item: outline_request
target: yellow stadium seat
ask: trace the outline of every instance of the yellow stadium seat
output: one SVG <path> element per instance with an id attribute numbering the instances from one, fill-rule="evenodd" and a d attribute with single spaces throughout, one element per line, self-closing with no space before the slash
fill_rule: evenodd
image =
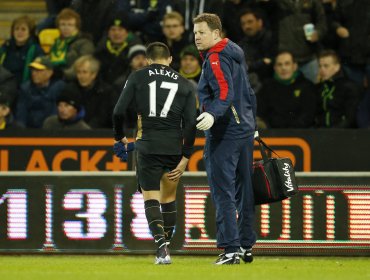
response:
<path id="1" fill-rule="evenodd" d="M 41 30 L 38 36 L 39 38 L 40 44 L 45 53 L 48 54 L 50 51 L 51 47 L 54 43 L 57 37 L 58 38 L 60 35 L 60 33 L 58 29 L 44 29 L 42 30 Z"/>

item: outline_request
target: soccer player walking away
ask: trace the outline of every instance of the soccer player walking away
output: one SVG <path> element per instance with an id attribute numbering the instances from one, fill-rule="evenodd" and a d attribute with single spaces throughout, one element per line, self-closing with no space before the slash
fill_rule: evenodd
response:
<path id="1" fill-rule="evenodd" d="M 194 88 L 188 80 L 180 76 L 180 74 L 169 67 L 172 60 L 167 46 L 163 43 L 155 42 L 148 45 L 146 53 L 149 66 L 135 72 L 131 74 L 115 107 L 113 115 L 114 136 L 116 141 L 114 148 L 116 155 L 127 161 L 127 152 L 131 150 L 134 145 L 125 138 L 124 123 L 125 113 L 130 106 L 134 107 L 138 115 L 138 131 L 135 146 L 137 153 L 137 172 L 138 182 L 144 197 L 145 211 L 148 224 L 157 246 L 155 264 L 170 264 L 171 262 L 168 246 L 175 228 L 176 220 L 176 189 L 180 178 L 185 170 L 194 145 L 196 129 L 196 100 Z"/>
<path id="2" fill-rule="evenodd" d="M 198 93 L 202 112 L 198 119 L 197 129 L 205 131 L 206 141 L 204 152 L 205 164 L 212 197 L 216 209 L 217 239 L 217 247 L 224 249 L 224 253 L 220 255 L 214 264 L 239 264 L 241 258 L 246 262 L 253 262 L 252 248 L 256 240 L 256 235 L 253 229 L 254 217 L 254 199 L 251 179 L 253 156 L 253 147 L 256 113 L 256 98 L 249 81 L 245 62 L 244 51 L 231 40 L 221 38 L 222 26 L 218 15 L 203 13 L 194 18 L 194 27 L 195 43 L 204 60 L 202 73 L 198 85 Z"/>

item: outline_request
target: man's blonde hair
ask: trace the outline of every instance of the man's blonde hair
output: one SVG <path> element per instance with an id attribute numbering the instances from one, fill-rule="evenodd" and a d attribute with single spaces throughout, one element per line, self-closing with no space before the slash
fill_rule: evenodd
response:
<path id="1" fill-rule="evenodd" d="M 74 70 L 77 71 L 77 68 L 84 64 L 84 63 L 89 62 L 90 64 L 90 71 L 94 73 L 96 73 L 99 71 L 100 67 L 100 63 L 98 59 L 91 55 L 84 55 L 79 58 L 74 62 L 73 67 Z"/>
<path id="2" fill-rule="evenodd" d="M 169 19 L 174 19 L 178 20 L 181 25 L 185 24 L 184 23 L 184 19 L 183 16 L 179 13 L 175 11 L 171 12 L 170 12 L 164 15 L 163 19 L 163 23 L 164 22 Z"/>

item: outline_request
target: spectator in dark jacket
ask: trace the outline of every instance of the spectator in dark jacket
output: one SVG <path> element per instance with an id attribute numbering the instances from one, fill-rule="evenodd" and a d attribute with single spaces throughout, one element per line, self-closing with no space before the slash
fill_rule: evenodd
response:
<path id="1" fill-rule="evenodd" d="M 186 47 L 185 47 L 181 53 L 180 56 L 181 60 L 180 61 L 180 67 L 179 71 L 180 75 L 187 79 L 191 82 L 194 87 L 194 92 L 198 91 L 197 90 L 199 80 L 202 73 L 202 62 L 199 51 L 197 49 L 194 45 L 190 45 Z M 196 97 L 196 102 L 197 112 L 199 115 L 199 99 L 197 95 Z"/>
<path id="2" fill-rule="evenodd" d="M 43 126 L 44 129 L 60 129 L 83 130 L 87 130 L 91 129 L 89 125 L 87 125 L 83 119 L 85 115 L 85 111 L 82 105 L 82 97 L 79 91 L 75 88 L 66 86 L 57 99 L 57 115 L 50 116 L 44 121 Z"/>
<path id="3" fill-rule="evenodd" d="M 190 45 L 183 49 L 183 50 L 180 55 L 181 59 L 180 62 L 180 66 L 179 73 L 184 77 L 190 80 L 194 81 L 195 85 L 197 85 L 200 78 L 201 72 L 201 58 L 199 52 L 194 45 Z"/>
<path id="4" fill-rule="evenodd" d="M 70 6 L 73 0 L 45 0 L 48 16 L 39 23 L 38 22 L 37 29 L 38 33 L 42 30 L 48 28 L 56 28 L 55 21 L 56 17 L 60 12 L 62 10 L 65 8 L 71 7 Z"/>
<path id="5" fill-rule="evenodd" d="M 243 32 L 239 20 L 240 12 L 246 9 L 251 5 L 254 0 L 227 0 L 224 1 L 222 10 L 223 14 L 223 20 L 222 18 L 224 28 L 226 32 L 227 37 L 231 39 L 231 40 L 235 42 L 239 42 L 243 37 Z"/>
<path id="6" fill-rule="evenodd" d="M 370 92 L 368 89 L 367 91 L 364 95 L 359 105 L 357 115 L 357 126 L 360 128 L 366 128 L 370 129 Z"/>
<path id="7" fill-rule="evenodd" d="M 72 66 L 75 60 L 84 55 L 91 54 L 94 52 L 95 48 L 91 40 L 80 32 L 81 20 L 80 16 L 74 11 L 72 9 L 66 8 L 61 11 L 58 15 L 56 21 L 58 28 L 60 31 L 60 36 L 55 42 L 51 48 L 50 54 L 51 60 L 55 68 L 54 70 L 58 72 L 59 76 L 68 74 L 67 69 Z"/>
<path id="8" fill-rule="evenodd" d="M 172 1 L 168 0 L 155 1 L 129 0 L 118 0 L 118 11 L 125 13 L 125 16 L 129 21 L 133 31 L 138 31 L 142 33 L 144 42 L 151 42 L 160 40 L 162 36 L 161 22 L 165 14 L 172 11 Z"/>
<path id="9" fill-rule="evenodd" d="M 360 87 L 357 84 L 345 77 L 341 69 L 340 61 L 335 51 L 328 50 L 323 52 L 319 55 L 320 77 L 321 81 L 319 84 L 318 99 L 319 103 L 317 117 L 317 123 L 319 127 L 334 128 L 351 128 L 355 127 L 358 102 L 361 95 Z"/>
<path id="10" fill-rule="evenodd" d="M 206 0 L 208 1 L 200 0 L 173 0 L 173 9 L 181 14 L 184 18 L 184 25 L 186 33 L 189 37 L 188 40 L 192 42 L 194 41 L 193 30 L 193 19 L 196 15 L 204 13 L 210 13 L 217 14 L 221 18 L 223 18 L 223 0 Z"/>
<path id="11" fill-rule="evenodd" d="M 43 55 L 43 51 L 40 46 L 35 35 L 35 20 L 27 16 L 22 16 L 13 20 L 11 28 L 11 38 L 4 43 L 0 49 L 0 63 L 8 70 L 16 76 L 17 82 L 19 85 L 24 82 L 30 80 L 30 70 L 28 66 L 36 57 Z"/>
<path id="12" fill-rule="evenodd" d="M 115 87 L 119 89 L 117 91 L 121 93 L 128 77 L 133 72 L 143 68 L 147 66 L 148 62 L 146 56 L 146 46 L 138 44 L 140 45 L 135 45 L 130 48 L 128 55 L 129 63 L 129 67 L 125 73 L 125 74 L 121 76 L 117 81 L 116 79 Z M 126 112 L 125 121 L 126 128 L 130 129 L 134 129 L 137 125 L 137 121 L 138 117 L 135 108 L 130 106 Z M 132 135 L 135 137 L 135 133 Z"/>
<path id="13" fill-rule="evenodd" d="M 77 80 L 68 85 L 74 89 L 72 90 L 78 90 L 82 96 L 82 105 L 84 106 L 86 114 L 84 120 L 92 128 L 112 128 L 112 113 L 115 102 L 118 98 L 116 93 L 112 87 L 102 81 L 99 77 L 100 62 L 97 59 L 90 55 L 79 57 L 74 64 L 74 69 L 76 74 Z"/>
<path id="14" fill-rule="evenodd" d="M 135 35 L 131 32 L 127 22 L 121 17 L 115 17 L 109 25 L 108 33 L 107 37 L 102 40 L 98 46 L 95 53 L 95 57 L 101 62 L 101 66 L 100 71 L 102 79 L 106 82 L 110 84 L 115 83 L 116 80 L 126 72 L 129 66 L 128 54 L 130 47 L 137 44 L 141 44 L 141 40 Z"/>
<path id="15" fill-rule="evenodd" d="M 102 38 L 105 32 L 108 28 L 108 24 L 111 22 L 112 18 L 119 9 L 118 2 L 122 2 L 122 0 L 73 0 L 70 7 L 76 11 L 80 15 L 81 19 L 81 24 L 80 28 L 81 32 L 89 34 L 93 41 L 96 45 Z"/>
<path id="16" fill-rule="evenodd" d="M 117 90 L 120 94 L 121 93 L 125 83 L 127 79 L 131 73 L 140 69 L 148 65 L 148 62 L 146 58 L 146 48 L 144 45 L 138 44 L 133 46 L 129 49 L 128 56 L 129 65 L 125 72 L 115 81 L 114 86 Z"/>
<path id="17" fill-rule="evenodd" d="M 18 94 L 18 85 L 15 76 L 1 65 L 0 66 L 0 97 L 6 97 L 10 104 L 10 108 L 11 107 L 13 111 L 15 108 L 15 104 Z"/>
<path id="18" fill-rule="evenodd" d="M 175 70 L 178 71 L 180 67 L 180 55 L 183 49 L 191 43 L 188 39 L 188 36 L 185 35 L 185 31 L 183 23 L 183 18 L 181 14 L 177 12 L 172 12 L 165 15 L 163 19 L 163 27 L 162 25 L 164 37 L 162 40 L 168 47 L 172 56 L 172 61 L 170 66 Z"/>
<path id="19" fill-rule="evenodd" d="M 336 19 L 336 12 L 337 0 L 322 0 L 323 6 L 325 13 L 326 19 L 327 31 L 321 41 L 322 49 L 330 49 L 337 50 L 339 45 L 339 38 L 337 34 L 336 33 L 335 23 Z"/>
<path id="20" fill-rule="evenodd" d="M 238 44 L 244 51 L 252 86 L 257 91 L 259 83 L 272 76 L 273 69 L 272 66 L 272 61 L 276 48 L 273 41 L 271 32 L 265 28 L 262 15 L 257 9 L 247 9 L 242 12 L 240 18 L 240 24 L 245 36 L 243 38 Z"/>
<path id="21" fill-rule="evenodd" d="M 300 70 L 306 78 L 315 83 L 317 82 L 318 72 L 318 62 L 316 56 L 318 49 L 318 44 L 325 34 L 327 29 L 324 9 L 321 0 L 263 0 L 270 5 L 269 10 L 271 11 L 270 16 L 271 25 L 273 34 L 277 34 L 278 51 L 287 50 L 293 54 L 298 64 Z M 305 36 L 304 28 L 306 24 L 314 24 L 314 30 Z M 266 9 L 269 5 L 265 5 Z"/>
<path id="22" fill-rule="evenodd" d="M 31 81 L 22 84 L 17 104 L 16 119 L 18 121 L 27 128 L 41 128 L 45 119 L 51 115 L 56 114 L 56 99 L 66 84 L 63 81 L 52 78 L 53 74 L 53 65 L 48 57 L 38 57 L 30 64 L 31 72 Z"/>
<path id="23" fill-rule="evenodd" d="M 271 80 L 266 80 L 257 96 L 258 105 L 257 108 L 257 115 L 266 123 L 268 127 L 275 128 L 308 128 L 314 126 L 314 121 L 316 109 L 316 90 L 314 84 L 308 80 L 297 70 L 298 66 L 292 54 L 286 51 L 280 51 L 275 58 L 274 68 L 275 74 Z"/>
<path id="24" fill-rule="evenodd" d="M 364 80 L 366 77 L 369 84 L 370 78 L 370 1 L 366 0 L 337 0 L 336 15 L 336 22 L 335 24 L 336 32 L 340 39 L 339 56 L 341 57 L 343 69 L 349 78 L 362 87 L 364 84 Z"/>
<path id="25" fill-rule="evenodd" d="M 22 128 L 22 126 L 15 121 L 14 120 L 10 106 L 10 100 L 3 96 L 0 91 L 0 130 L 17 129 Z"/>

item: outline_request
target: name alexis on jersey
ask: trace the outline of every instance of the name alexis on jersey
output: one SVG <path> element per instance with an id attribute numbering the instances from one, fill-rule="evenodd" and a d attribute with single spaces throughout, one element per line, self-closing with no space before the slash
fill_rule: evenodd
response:
<path id="1" fill-rule="evenodd" d="M 148 70 L 149 72 L 149 76 L 156 75 L 168 76 L 169 77 L 175 80 L 179 79 L 178 78 L 178 75 L 171 71 L 164 69 L 154 69 L 152 70 Z"/>

